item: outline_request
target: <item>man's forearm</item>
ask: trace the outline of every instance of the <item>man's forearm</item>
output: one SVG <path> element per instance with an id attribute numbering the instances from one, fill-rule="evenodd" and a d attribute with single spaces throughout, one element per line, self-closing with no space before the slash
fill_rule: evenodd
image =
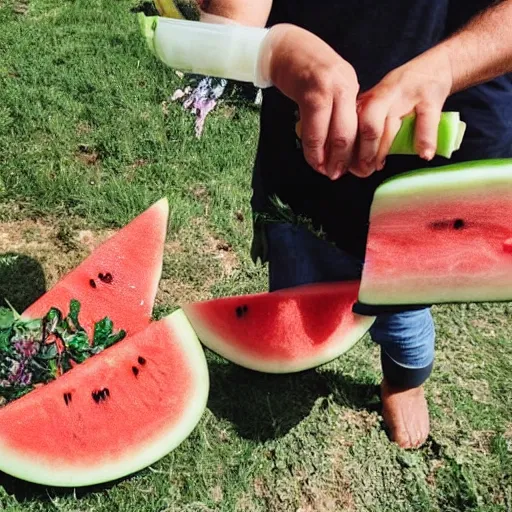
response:
<path id="1" fill-rule="evenodd" d="M 272 4 L 272 0 L 256 0 L 252 1 L 244 0 L 202 0 L 202 8 L 206 13 L 227 18 L 243 25 L 256 26 L 262 27 L 266 25 Z"/>
<path id="2" fill-rule="evenodd" d="M 491 7 L 471 20 L 466 26 L 438 46 L 432 51 L 442 51 L 449 59 L 453 79 L 452 93 L 487 81 L 512 71 L 512 0 L 505 0 Z"/>

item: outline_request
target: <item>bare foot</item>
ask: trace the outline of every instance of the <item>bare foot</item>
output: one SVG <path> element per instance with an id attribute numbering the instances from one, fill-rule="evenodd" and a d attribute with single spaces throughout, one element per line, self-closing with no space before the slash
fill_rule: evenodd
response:
<path id="1" fill-rule="evenodd" d="M 383 409 L 382 414 L 385 422 L 390 431 L 391 440 L 395 442 L 402 448 L 418 448 L 425 442 L 429 433 L 429 416 L 427 403 L 424 394 L 423 386 L 406 390 L 393 387 L 383 380 L 381 387 L 381 397 L 383 405 Z"/>

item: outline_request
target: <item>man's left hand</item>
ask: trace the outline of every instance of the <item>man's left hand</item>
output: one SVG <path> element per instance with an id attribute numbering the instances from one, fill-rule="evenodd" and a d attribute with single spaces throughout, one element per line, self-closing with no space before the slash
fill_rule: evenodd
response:
<path id="1" fill-rule="evenodd" d="M 377 170 L 381 170 L 384 166 L 385 160 L 395 137 L 400 128 L 403 117 L 412 113 L 416 113 L 415 147 L 417 154 L 425 160 L 431 160 L 436 154 L 438 127 L 444 103 L 452 88 L 452 73 L 448 55 L 440 49 L 434 49 L 414 59 L 389 73 L 374 87 L 358 97 L 358 142 L 349 171 L 360 177 L 367 177 Z"/>

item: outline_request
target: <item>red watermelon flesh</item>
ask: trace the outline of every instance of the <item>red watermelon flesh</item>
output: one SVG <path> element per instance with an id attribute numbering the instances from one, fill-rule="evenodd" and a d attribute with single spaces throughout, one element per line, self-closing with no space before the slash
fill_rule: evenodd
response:
<path id="1" fill-rule="evenodd" d="M 29 307 L 22 315 L 26 318 L 42 318 L 53 306 L 68 314 L 70 299 L 77 299 L 81 304 L 80 321 L 90 336 L 95 323 L 108 315 L 116 328 L 125 330 L 129 336 L 147 327 L 150 321 L 156 294 L 161 275 L 164 246 L 167 231 L 168 211 L 168 203 L 166 199 L 162 199 L 133 220 L 100 246 L 85 260 L 77 267 L 65 276 L 50 290 Z"/>
<path id="2" fill-rule="evenodd" d="M 377 190 L 371 210 L 369 236 L 359 299 L 362 303 L 375 305 L 427 304 L 455 302 L 506 301 L 512 298 L 512 160 L 484 161 L 455 165 L 427 171 L 419 171 L 390 180 Z"/>
<path id="3" fill-rule="evenodd" d="M 96 484 L 120 478 L 148 466 L 167 454 L 184 440 L 195 427 L 205 409 L 209 387 L 209 377 L 203 350 L 183 311 L 179 310 L 171 315 L 87 360 L 59 378 L 0 409 L 0 470 L 22 479 L 45 485 L 66 486 L 79 486 Z"/>
<path id="4" fill-rule="evenodd" d="M 271 373 L 282 373 L 299 371 L 318 366 L 337 357 L 351 348 L 367 331 L 374 321 L 374 317 L 360 316 L 351 311 L 357 298 L 360 282 L 335 283 L 308 285 L 269 293 L 223 298 L 185 305 L 183 309 L 199 338 L 206 346 L 232 362 L 251 369 Z"/>

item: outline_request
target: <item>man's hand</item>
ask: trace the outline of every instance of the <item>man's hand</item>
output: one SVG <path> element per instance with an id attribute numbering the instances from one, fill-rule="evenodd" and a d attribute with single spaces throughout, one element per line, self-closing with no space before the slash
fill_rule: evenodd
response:
<path id="1" fill-rule="evenodd" d="M 270 63 L 270 73 L 273 84 L 284 94 L 298 104 L 300 113 L 302 129 L 302 141 L 305 158 L 310 165 L 317 171 L 333 180 L 342 176 L 348 169 L 351 160 L 357 132 L 357 123 L 356 100 L 359 89 L 356 73 L 350 64 L 343 59 L 328 45 L 312 33 L 295 26 L 283 24 L 273 28 L 272 55 Z"/>
<path id="2" fill-rule="evenodd" d="M 426 160 L 431 160 L 436 153 L 438 127 L 444 103 L 452 88 L 452 76 L 450 62 L 445 52 L 435 51 L 423 55 L 392 71 L 372 89 L 362 94 L 358 99 L 358 147 L 349 171 L 360 177 L 367 177 L 375 171 L 383 168 L 385 158 L 401 125 L 402 118 L 411 113 L 416 113 L 415 148 L 419 156 Z"/>
<path id="3" fill-rule="evenodd" d="M 358 109 L 359 123 L 358 149 L 350 170 L 358 176 L 366 176 L 383 167 L 383 161 L 400 126 L 400 119 L 405 115 L 413 112 L 417 113 L 416 130 L 416 151 L 422 158 L 429 160 L 434 156 L 437 142 L 437 130 L 443 103 L 449 95 L 512 71 L 512 0 L 503 0 L 473 18 L 466 26 L 443 42 L 390 73 L 376 86 L 360 96 Z"/>

